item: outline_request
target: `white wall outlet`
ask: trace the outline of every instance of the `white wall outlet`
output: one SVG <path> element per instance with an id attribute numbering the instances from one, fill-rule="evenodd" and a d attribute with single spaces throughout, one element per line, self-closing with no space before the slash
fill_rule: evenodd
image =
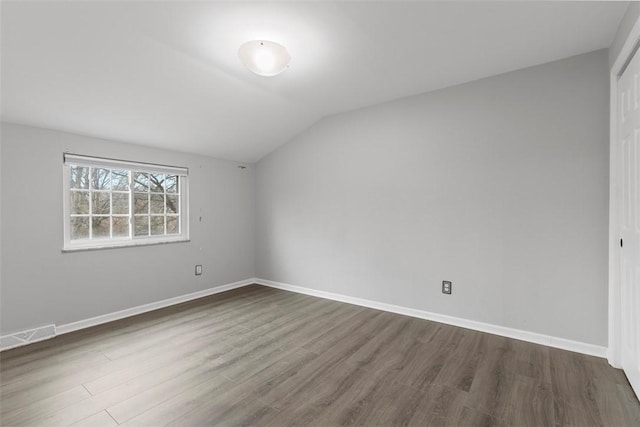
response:
<path id="1" fill-rule="evenodd" d="M 452 282 L 450 281 L 443 281 L 442 284 L 442 293 L 447 294 L 451 294 L 452 292 Z"/>
<path id="2" fill-rule="evenodd" d="M 202 275 L 202 265 L 196 265 L 195 268 L 195 275 L 197 276 Z"/>

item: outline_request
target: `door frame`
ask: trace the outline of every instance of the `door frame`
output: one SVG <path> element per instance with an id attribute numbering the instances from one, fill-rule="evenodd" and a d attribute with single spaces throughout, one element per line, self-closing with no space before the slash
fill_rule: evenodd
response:
<path id="1" fill-rule="evenodd" d="M 608 342 L 607 357 L 609 364 L 620 369 L 622 365 L 621 316 L 621 302 L 620 245 L 620 226 L 621 204 L 619 174 L 621 170 L 620 159 L 620 149 L 618 139 L 618 78 L 640 42 L 640 17 L 635 23 L 610 70 L 610 162 L 609 197 L 609 261 Z"/>

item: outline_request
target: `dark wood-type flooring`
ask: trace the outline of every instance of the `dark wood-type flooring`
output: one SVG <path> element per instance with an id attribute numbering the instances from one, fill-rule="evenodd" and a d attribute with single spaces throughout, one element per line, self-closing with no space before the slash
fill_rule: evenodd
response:
<path id="1" fill-rule="evenodd" d="M 640 426 L 640 405 L 621 371 L 612 368 L 602 359 L 409 317 L 254 285 L 70 334 L 0 354 L 1 425 L 84 426 L 163 426 L 245 425 L 268 426 L 309 425 L 426 425 Z"/>

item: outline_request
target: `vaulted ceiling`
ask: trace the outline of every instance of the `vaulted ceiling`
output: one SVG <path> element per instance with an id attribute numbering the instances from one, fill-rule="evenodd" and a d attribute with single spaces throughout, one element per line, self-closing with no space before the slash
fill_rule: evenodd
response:
<path id="1" fill-rule="evenodd" d="M 325 116 L 608 47 L 627 6 L 627 2 L 292 2 L 46 2 L 3 2 L 1 7 L 1 120 L 157 147 L 196 153 L 245 162 L 255 162 Z M 245 40 L 268 39 L 285 45 L 293 57 L 288 71 L 269 79 L 252 74 L 239 61 L 236 50 Z"/>

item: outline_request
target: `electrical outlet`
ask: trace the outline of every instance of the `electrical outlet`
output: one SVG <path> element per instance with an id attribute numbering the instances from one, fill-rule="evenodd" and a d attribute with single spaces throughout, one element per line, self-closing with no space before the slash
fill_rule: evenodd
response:
<path id="1" fill-rule="evenodd" d="M 195 268 L 195 275 L 197 276 L 202 275 L 202 265 L 196 265 Z"/>
<path id="2" fill-rule="evenodd" d="M 452 282 L 450 281 L 443 281 L 442 284 L 442 293 L 445 294 L 452 294 Z"/>

